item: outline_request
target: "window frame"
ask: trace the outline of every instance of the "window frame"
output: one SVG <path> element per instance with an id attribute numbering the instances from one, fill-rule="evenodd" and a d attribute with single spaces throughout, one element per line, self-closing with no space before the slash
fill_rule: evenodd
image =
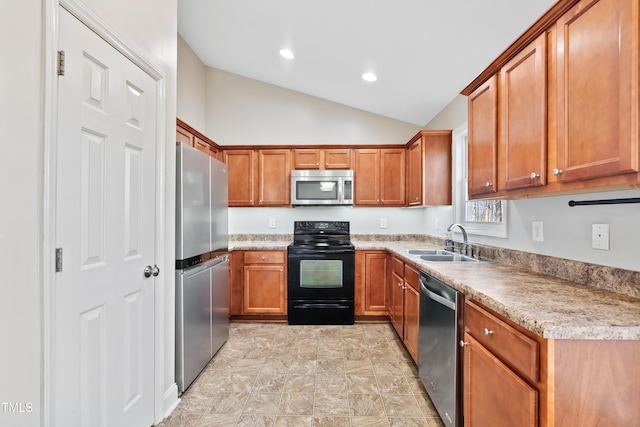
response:
<path id="1" fill-rule="evenodd" d="M 453 205 L 454 221 L 462 225 L 468 234 L 501 238 L 508 238 L 508 204 L 506 200 L 501 200 L 502 204 L 502 222 L 487 222 L 467 221 L 466 216 L 466 211 L 468 199 L 467 179 L 468 175 L 467 159 L 468 147 L 468 123 L 463 124 L 452 131 L 453 154 L 453 182 L 452 186 L 453 196 Z"/>

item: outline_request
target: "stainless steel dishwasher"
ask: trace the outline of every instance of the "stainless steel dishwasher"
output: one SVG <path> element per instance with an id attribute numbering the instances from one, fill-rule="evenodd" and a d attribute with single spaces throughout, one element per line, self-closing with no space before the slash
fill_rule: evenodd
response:
<path id="1" fill-rule="evenodd" d="M 421 290 L 420 309 L 419 352 L 418 356 L 419 364 L 419 376 L 426 390 L 443 422 L 447 426 L 457 427 L 462 425 L 460 390 L 461 378 L 458 362 L 460 353 L 458 343 L 461 326 L 461 317 L 459 308 L 462 304 L 463 295 L 435 278 L 421 271 L 420 276 Z"/>

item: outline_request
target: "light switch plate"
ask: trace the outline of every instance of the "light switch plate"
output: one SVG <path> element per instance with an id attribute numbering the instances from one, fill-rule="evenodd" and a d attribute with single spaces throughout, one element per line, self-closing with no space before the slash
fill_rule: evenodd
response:
<path id="1" fill-rule="evenodd" d="M 609 224 L 592 224 L 592 248 L 602 250 L 609 250 Z"/>
<path id="2" fill-rule="evenodd" d="M 544 241 L 543 232 L 543 222 L 541 221 L 532 221 L 532 240 L 538 242 L 542 242 Z"/>
<path id="3" fill-rule="evenodd" d="M 383 228 L 387 228 L 387 219 L 385 218 L 380 218 L 380 228 L 385 229 Z"/>

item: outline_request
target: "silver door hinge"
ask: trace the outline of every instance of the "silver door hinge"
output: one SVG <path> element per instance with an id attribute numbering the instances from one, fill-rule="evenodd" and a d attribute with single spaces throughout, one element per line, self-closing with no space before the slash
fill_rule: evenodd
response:
<path id="1" fill-rule="evenodd" d="M 55 253 L 55 271 L 58 272 L 62 272 L 62 254 L 63 256 L 62 248 L 56 248 Z"/>
<path id="2" fill-rule="evenodd" d="M 58 68 L 57 72 L 58 76 L 64 76 L 65 74 L 65 52 L 64 50 L 60 50 L 59 52 L 58 50 Z"/>

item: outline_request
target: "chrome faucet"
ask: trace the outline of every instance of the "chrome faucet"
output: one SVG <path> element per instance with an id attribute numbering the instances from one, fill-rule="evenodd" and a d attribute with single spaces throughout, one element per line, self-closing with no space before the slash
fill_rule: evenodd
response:
<path id="1" fill-rule="evenodd" d="M 448 232 L 451 232 L 454 227 L 458 227 L 462 233 L 463 237 L 464 245 L 461 251 L 464 255 L 473 256 L 473 251 L 471 247 L 468 242 L 468 238 L 467 233 L 463 226 L 459 223 L 455 223 L 450 225 L 447 229 Z"/>

